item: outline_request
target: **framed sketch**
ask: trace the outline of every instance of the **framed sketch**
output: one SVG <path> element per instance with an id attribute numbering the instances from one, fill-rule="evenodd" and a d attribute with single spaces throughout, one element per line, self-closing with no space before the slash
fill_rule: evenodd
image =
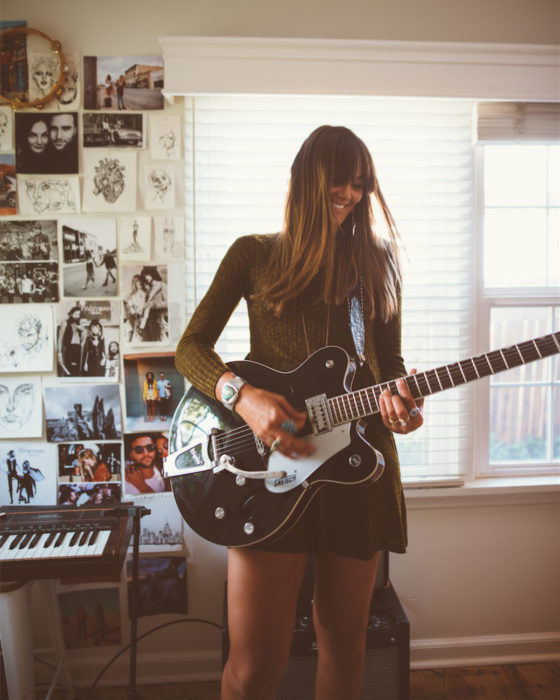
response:
<path id="1" fill-rule="evenodd" d="M 27 438 L 35 438 L 42 437 L 43 425 L 42 395 L 41 388 L 41 377 L 29 375 L 18 377 L 0 376 L 0 439 Z"/>
<path id="2" fill-rule="evenodd" d="M 151 258 L 151 217 L 143 216 L 121 216 L 118 220 L 119 259 L 122 261 L 149 261 Z"/>
<path id="3" fill-rule="evenodd" d="M 91 212 L 131 212 L 136 210 L 136 191 L 137 187 L 136 164 L 136 153 L 131 151 L 99 149 L 85 149 L 83 153 L 84 165 L 84 183 L 83 210 Z"/>
<path id="4" fill-rule="evenodd" d="M 168 260 L 166 261 L 180 260 L 184 258 L 185 233 L 185 222 L 184 217 L 176 216 L 154 216 L 154 231 L 153 260 Z"/>
<path id="5" fill-rule="evenodd" d="M 1 441 L 0 446 L 0 504 L 7 505 L 55 505 L 57 483 L 56 452 L 54 446 L 41 442 L 17 441 Z"/>
<path id="6" fill-rule="evenodd" d="M 17 174 L 17 186 L 19 209 L 19 213 L 26 216 L 70 214 L 80 213 L 80 199 L 79 176 L 49 175 L 23 175 Z"/>
<path id="7" fill-rule="evenodd" d="M 150 116 L 150 153 L 153 160 L 176 160 L 181 158 L 181 118 L 177 116 L 151 115 Z"/>
<path id="8" fill-rule="evenodd" d="M 53 324 L 52 307 L 48 305 L 4 305 L 2 309 L 2 322 L 0 326 L 0 372 L 47 372 L 53 370 Z"/>
<path id="9" fill-rule="evenodd" d="M 45 106 L 46 110 L 51 111 L 78 110 L 80 106 L 81 87 L 80 62 L 78 54 L 69 53 L 68 55 L 65 51 L 64 56 L 67 69 L 61 89 L 60 94 L 55 95 L 55 99 L 49 102 Z"/>
<path id="10" fill-rule="evenodd" d="M 173 209 L 175 206 L 175 168 L 170 166 L 152 164 L 144 167 L 144 184 L 145 190 L 144 203 L 145 209 Z"/>

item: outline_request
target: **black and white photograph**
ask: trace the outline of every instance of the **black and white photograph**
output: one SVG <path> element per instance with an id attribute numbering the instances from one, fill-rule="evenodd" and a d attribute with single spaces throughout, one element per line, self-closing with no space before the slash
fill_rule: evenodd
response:
<path id="1" fill-rule="evenodd" d="M 115 505 L 121 501 L 121 483 L 89 483 L 83 482 L 81 483 L 59 483 L 58 488 L 58 498 L 57 503 L 62 506 L 67 506 L 80 507 L 86 505 Z"/>
<path id="2" fill-rule="evenodd" d="M 23 306 L 19 305 L 6 305 L 2 307 L 2 322 L 0 326 L 0 372 L 10 373 L 23 372 L 47 372 L 53 370 L 53 341 L 54 335 L 52 306 L 48 305 L 35 305 Z"/>
<path id="3" fill-rule="evenodd" d="M 124 371 L 126 412 L 125 427 L 125 432 L 132 432 L 145 429 L 149 423 L 149 429 L 168 430 L 170 421 L 185 390 L 185 380 L 175 367 L 174 361 L 175 353 L 162 353 L 160 354 L 142 354 L 124 355 L 123 362 Z"/>
<path id="4" fill-rule="evenodd" d="M 127 345 L 136 346 L 155 343 L 164 344 L 169 343 L 169 321 L 168 298 L 167 265 L 121 265 L 121 293 L 123 308 L 123 327 L 124 339 Z"/>
<path id="5" fill-rule="evenodd" d="M 0 222 L 0 261 L 58 261 L 57 220 L 6 220 Z"/>
<path id="6" fill-rule="evenodd" d="M 26 216 L 70 214 L 76 214 L 80 212 L 80 185 L 79 176 L 47 175 L 31 175 L 17 174 L 17 185 L 19 213 Z"/>
<path id="7" fill-rule="evenodd" d="M 126 434 L 124 438 L 124 454 L 125 466 L 123 486 L 126 496 L 146 495 L 167 492 L 171 491 L 170 479 L 163 477 L 163 466 L 164 460 L 168 455 L 168 434 L 164 432 L 153 431 L 151 426 L 144 431 Z"/>
<path id="8" fill-rule="evenodd" d="M 162 55 L 143 55 L 139 56 L 84 56 L 84 109 L 89 110 L 146 110 L 163 109 L 164 101 L 162 90 L 164 83 L 164 71 Z"/>
<path id="9" fill-rule="evenodd" d="M 137 177 L 136 168 L 136 152 L 124 149 L 94 149 L 88 148 L 83 151 L 84 166 L 83 199 L 83 211 L 94 212 L 133 212 L 136 208 Z"/>
<path id="10" fill-rule="evenodd" d="M 40 376 L 27 375 L 18 377 L 0 376 L 0 439 L 29 438 L 35 438 L 42 437 L 43 431 L 43 412 L 41 382 Z"/>
<path id="11" fill-rule="evenodd" d="M 15 113 L 16 169 L 17 174 L 78 174 L 78 118 L 75 112 Z"/>
<path id="12" fill-rule="evenodd" d="M 143 148 L 145 144 L 144 121 L 144 114 L 132 113 L 87 112 L 82 115 L 83 130 L 82 128 L 83 147 L 126 147 Z"/>
<path id="13" fill-rule="evenodd" d="M 154 216 L 153 255 L 154 260 L 170 261 L 183 259 L 184 255 L 185 235 L 185 221 L 184 217 L 178 216 Z"/>
<path id="14" fill-rule="evenodd" d="M 59 262 L 46 262 L 34 262 L 18 263 L 12 262 L 0 263 L 0 298 L 3 303 L 50 303 L 58 301 L 59 295 L 58 281 L 59 277 Z"/>
<path id="15" fill-rule="evenodd" d="M 150 509 L 150 513 L 142 518 L 139 544 L 140 552 L 145 553 L 156 553 L 168 551 L 180 551 L 184 548 L 183 533 L 183 519 L 175 503 L 173 494 L 165 493 L 154 496 L 146 495 L 141 499 L 141 504 Z"/>
<path id="16" fill-rule="evenodd" d="M 119 389 L 117 385 L 97 384 L 96 385 L 64 386 L 48 386 L 44 388 L 45 408 L 47 431 L 47 441 L 52 442 L 72 442 L 86 440 L 113 440 L 122 438 L 122 422 Z"/>
<path id="17" fill-rule="evenodd" d="M 63 263 L 63 293 L 65 297 L 112 297 L 117 295 L 118 281 L 116 221 L 112 218 L 81 217 L 64 219 L 62 227 Z"/>
<path id="18" fill-rule="evenodd" d="M 92 588 L 79 588 L 75 590 L 62 592 L 58 594 L 63 635 L 65 647 L 69 650 L 121 645 L 123 639 L 122 630 L 119 588 L 115 586 L 107 587 L 97 585 Z"/>
<path id="19" fill-rule="evenodd" d="M 17 181 L 15 169 L 15 157 L 13 153 L 8 154 L 0 154 L 0 216 L 8 216 L 17 214 Z"/>
<path id="20" fill-rule="evenodd" d="M 55 505 L 57 496 L 57 463 L 55 446 L 40 442 L 32 443 L 28 441 L 3 441 L 0 445 L 0 504 L 17 506 L 30 505 Z"/>
<path id="21" fill-rule="evenodd" d="M 142 556 L 139 560 L 139 570 L 137 612 L 140 617 L 152 615 L 167 614 L 187 614 L 187 587 L 186 564 L 185 558 L 180 556 L 166 557 L 148 557 Z M 129 613 L 130 611 L 130 594 L 132 582 L 132 561 L 130 555 L 126 561 L 129 596 Z"/>
<path id="22" fill-rule="evenodd" d="M 119 259 L 122 261 L 151 261 L 151 217 L 143 216 L 121 216 L 118 220 L 118 235 Z"/>
<path id="23" fill-rule="evenodd" d="M 120 482 L 122 477 L 122 442 L 99 442 L 83 441 L 85 442 L 58 444 L 58 465 L 59 483 L 107 482 L 109 481 Z"/>
<path id="24" fill-rule="evenodd" d="M 0 152 L 14 151 L 13 140 L 13 112 L 10 107 L 0 106 Z"/>
<path id="25" fill-rule="evenodd" d="M 159 165 L 149 165 L 144 167 L 144 184 L 145 190 L 144 203 L 145 209 L 173 209 L 175 206 L 175 168 L 171 166 Z"/>
<path id="26" fill-rule="evenodd" d="M 99 300 L 81 299 L 77 301 L 66 299 L 58 305 L 57 334 L 57 375 L 61 378 L 79 378 L 82 382 L 88 378 L 98 382 L 101 376 L 107 381 L 118 381 L 120 373 L 120 305 L 118 300 Z"/>
<path id="27" fill-rule="evenodd" d="M 153 160 L 175 160 L 181 158 L 181 118 L 175 115 L 171 116 L 167 116 L 152 114 L 150 117 L 150 154 Z"/>

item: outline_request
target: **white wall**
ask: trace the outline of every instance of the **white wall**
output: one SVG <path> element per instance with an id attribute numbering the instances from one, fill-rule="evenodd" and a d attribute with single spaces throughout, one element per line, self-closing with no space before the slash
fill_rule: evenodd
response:
<path id="1" fill-rule="evenodd" d="M 536 498 L 508 499 L 505 503 L 445 501 L 443 507 L 409 498 L 410 549 L 406 555 L 391 557 L 391 577 L 412 623 L 413 663 L 426 665 L 550 655 L 560 637 L 559 582 L 560 578 L 559 505 Z M 469 3 L 450 0 L 347 0 L 343 3 L 326 0 L 286 0 L 276 3 L 259 0 L 118 0 L 74 0 L 0 0 L 1 19 L 26 19 L 30 25 L 60 40 L 64 50 L 85 54 L 118 55 L 161 52 L 157 37 L 169 35 L 311 37 L 544 44 L 558 43 L 560 23 L 558 0 L 473 0 Z M 219 672 L 220 632 L 196 623 L 172 626 L 146 639 L 139 645 L 139 681 L 211 676 Z M 189 604 L 189 616 L 220 622 L 226 553 L 192 535 L 187 535 Z M 95 649 L 90 655 L 71 657 L 76 679 L 93 680 L 108 654 Z M 125 658 L 111 669 L 102 682 L 116 683 L 128 681 Z M 140 633 L 173 618 L 166 616 L 141 620 Z"/>

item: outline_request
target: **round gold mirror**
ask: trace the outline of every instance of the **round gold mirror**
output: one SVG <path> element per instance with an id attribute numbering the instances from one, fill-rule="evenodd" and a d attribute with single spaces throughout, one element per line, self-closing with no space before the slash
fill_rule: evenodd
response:
<path id="1" fill-rule="evenodd" d="M 26 27 L 17 27 L 0 31 L 0 104 L 9 104 L 13 109 L 30 108 L 42 108 L 62 92 L 67 70 L 60 42 L 52 39 L 40 31 Z"/>

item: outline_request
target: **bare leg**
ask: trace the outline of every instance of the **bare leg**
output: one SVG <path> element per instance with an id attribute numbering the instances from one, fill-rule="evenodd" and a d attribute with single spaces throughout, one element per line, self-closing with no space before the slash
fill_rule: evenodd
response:
<path id="1" fill-rule="evenodd" d="M 371 560 L 365 561 L 328 553 L 316 559 L 316 577 L 314 621 L 319 650 L 315 700 L 359 700 L 363 681 L 365 658 L 365 639 L 369 609 L 379 557 L 379 552 Z"/>
<path id="2" fill-rule="evenodd" d="M 223 672 L 221 700 L 275 700 L 278 687 L 288 662 L 298 594 L 306 564 L 307 554 L 290 554 L 270 552 L 262 550 L 230 549 L 228 553 L 228 619 L 230 643 L 230 655 Z"/>

